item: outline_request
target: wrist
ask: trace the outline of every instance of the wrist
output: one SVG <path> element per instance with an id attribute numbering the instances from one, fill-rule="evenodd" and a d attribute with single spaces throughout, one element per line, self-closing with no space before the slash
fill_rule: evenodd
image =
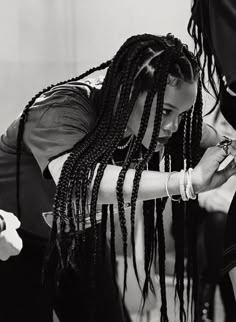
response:
<path id="1" fill-rule="evenodd" d="M 168 189 L 170 196 L 179 195 L 180 195 L 180 184 L 179 186 L 180 179 L 180 172 L 176 171 L 173 171 L 169 177 L 168 184 Z"/>
<path id="2" fill-rule="evenodd" d="M 196 193 L 197 195 L 196 187 L 196 183 L 193 187 L 193 180 L 194 180 L 192 176 L 193 171 L 192 167 L 187 170 L 183 169 L 179 172 L 170 172 L 166 181 L 166 190 L 167 196 L 172 199 L 170 200 L 177 201 L 187 201 L 190 199 L 196 199 Z M 172 198 L 174 197 L 171 197 L 176 195 L 180 195 L 180 199 Z"/>
<path id="3" fill-rule="evenodd" d="M 200 179 L 201 176 L 198 171 L 195 170 L 195 167 L 192 171 L 192 176 L 191 174 L 192 178 L 191 177 L 192 181 L 192 186 L 195 193 L 196 194 L 200 193 L 203 190 L 200 183 L 201 180 Z"/>

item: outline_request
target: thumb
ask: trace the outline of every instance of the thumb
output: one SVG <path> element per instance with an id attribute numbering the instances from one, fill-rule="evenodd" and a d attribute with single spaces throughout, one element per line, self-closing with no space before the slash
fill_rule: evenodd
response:
<path id="1" fill-rule="evenodd" d="M 236 158 L 234 158 L 224 167 L 220 167 L 220 169 L 219 174 L 223 174 L 227 181 L 231 176 L 236 174 Z"/>
<path id="2" fill-rule="evenodd" d="M 11 256 L 19 254 L 23 247 L 23 242 L 22 240 L 15 229 L 7 229 L 1 233 L 1 237 L 4 237 L 9 249 L 10 253 Z"/>
<path id="3" fill-rule="evenodd" d="M 0 210 L 0 213 L 4 219 L 6 224 L 6 229 L 17 229 L 19 228 L 21 224 L 17 217 L 12 213 L 4 211 L 5 210 Z"/>

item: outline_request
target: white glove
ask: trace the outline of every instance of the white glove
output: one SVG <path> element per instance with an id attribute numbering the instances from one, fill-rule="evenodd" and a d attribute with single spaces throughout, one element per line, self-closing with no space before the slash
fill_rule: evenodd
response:
<path id="1" fill-rule="evenodd" d="M 22 240 L 19 236 L 16 230 L 20 227 L 20 222 L 14 214 L 0 210 L 0 215 L 4 218 L 6 226 L 6 229 L 0 233 L 0 260 L 6 261 L 10 256 L 15 256 L 19 254 L 21 250 L 23 245 Z"/>

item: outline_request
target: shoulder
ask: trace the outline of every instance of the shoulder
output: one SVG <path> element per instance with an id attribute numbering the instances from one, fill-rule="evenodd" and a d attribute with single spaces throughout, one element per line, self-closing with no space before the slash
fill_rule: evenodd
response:
<path id="1" fill-rule="evenodd" d="M 93 84 L 88 80 L 81 81 L 73 80 L 68 82 L 63 82 L 51 87 L 51 88 L 38 97 L 32 107 L 36 107 L 44 105 L 61 104 L 65 103 L 67 101 L 85 103 L 83 104 L 89 103 L 92 93 L 96 87 L 91 85 Z"/>
<path id="2" fill-rule="evenodd" d="M 74 80 L 56 85 L 46 91 L 36 99 L 30 110 L 29 119 L 37 119 L 38 123 L 44 124 L 45 126 L 49 126 L 52 124 L 58 124 L 71 123 L 80 121 L 80 124 L 85 122 L 85 126 L 94 121 L 97 115 L 97 108 L 93 98 L 94 91 L 100 90 L 102 83 L 101 78 L 94 80 L 89 79 L 81 81 Z"/>

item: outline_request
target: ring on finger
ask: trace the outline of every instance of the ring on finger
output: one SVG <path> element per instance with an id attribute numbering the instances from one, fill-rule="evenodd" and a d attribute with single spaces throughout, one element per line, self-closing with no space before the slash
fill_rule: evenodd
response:
<path id="1" fill-rule="evenodd" d="M 216 146 L 222 148 L 227 156 L 228 155 L 229 155 L 229 147 L 232 143 L 232 140 L 225 136 L 224 137 L 225 139 L 216 144 Z"/>

